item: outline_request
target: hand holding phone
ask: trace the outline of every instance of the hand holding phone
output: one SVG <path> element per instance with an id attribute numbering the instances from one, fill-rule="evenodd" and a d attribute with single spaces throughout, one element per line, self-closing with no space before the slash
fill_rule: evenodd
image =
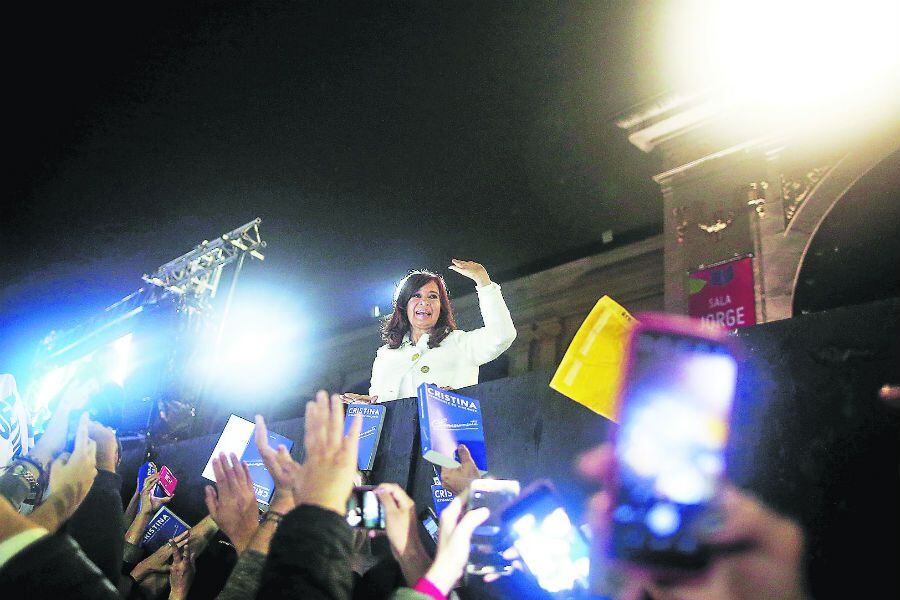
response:
<path id="1" fill-rule="evenodd" d="M 438 540 L 439 526 L 438 518 L 434 511 L 431 507 L 427 507 L 419 513 L 418 518 L 434 543 L 436 544 Z"/>
<path id="2" fill-rule="evenodd" d="M 471 511 L 484 507 L 490 510 L 488 518 L 475 529 L 472 536 L 469 561 L 466 568 L 467 573 L 473 575 L 484 575 L 492 573 L 507 572 L 512 568 L 508 560 L 503 559 L 500 553 L 505 549 L 498 547 L 501 541 L 502 525 L 500 516 L 504 508 L 516 498 L 520 491 L 520 484 L 517 480 L 477 479 L 470 484 L 466 510 Z"/>
<path id="3" fill-rule="evenodd" d="M 682 317 L 647 315 L 633 331 L 629 345 L 626 369 L 619 397 L 619 424 L 614 447 L 615 458 L 611 541 L 613 554 L 628 561 L 661 569 L 688 571 L 704 568 L 709 559 L 709 551 L 701 542 L 704 530 L 710 524 L 725 468 L 724 454 L 737 373 L 735 352 L 723 332 Z"/>
<path id="4" fill-rule="evenodd" d="M 537 581 L 539 586 L 548 592 L 553 593 L 587 589 L 590 566 L 590 551 L 589 544 L 580 531 L 572 522 L 561 501 L 550 483 L 545 480 L 536 482 L 523 492 L 521 496 L 503 511 L 501 519 L 511 542 L 522 562 Z"/>
<path id="5" fill-rule="evenodd" d="M 353 490 L 348 501 L 346 520 L 351 527 L 370 530 L 384 530 L 386 525 L 384 510 L 380 500 L 373 486 L 356 486 Z"/>

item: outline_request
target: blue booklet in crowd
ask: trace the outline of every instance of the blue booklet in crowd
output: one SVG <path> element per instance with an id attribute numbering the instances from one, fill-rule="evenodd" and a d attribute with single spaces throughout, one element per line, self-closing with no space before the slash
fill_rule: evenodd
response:
<path id="1" fill-rule="evenodd" d="M 150 520 L 141 541 L 141 546 L 145 549 L 148 554 L 152 554 L 171 539 L 190 529 L 188 525 L 166 506 L 162 506 Z"/>
<path id="2" fill-rule="evenodd" d="M 203 477 L 211 481 L 215 481 L 215 475 L 212 468 L 212 459 L 223 452 L 228 456 L 233 453 L 248 466 L 257 501 L 263 504 L 268 505 L 274 492 L 275 483 L 264 464 L 254 440 L 255 423 L 232 414 L 229 419 L 212 453 L 202 474 Z M 293 441 L 279 434 L 268 431 L 268 443 L 271 448 L 276 449 L 280 445 L 285 445 L 290 452 L 293 446 Z"/>
<path id="3" fill-rule="evenodd" d="M 464 444 L 469 450 L 479 470 L 484 472 L 488 470 L 481 409 L 478 401 L 456 393 L 444 390 L 433 384 L 423 384 L 417 389 L 422 456 L 427 460 L 442 467 L 456 468 L 460 466 L 457 449 L 459 444 Z"/>
<path id="4" fill-rule="evenodd" d="M 352 418 L 356 415 L 362 415 L 362 424 L 359 437 L 358 454 L 358 468 L 362 471 L 372 470 L 386 412 L 386 406 L 377 404 L 353 403 L 347 406 L 344 427 L 344 434 L 347 434 L 352 422 Z"/>
<path id="5" fill-rule="evenodd" d="M 452 502 L 455 497 L 453 493 L 445 488 L 444 488 L 442 484 L 435 484 L 431 486 L 431 491 L 435 513 L 439 517 L 445 508 Z"/>

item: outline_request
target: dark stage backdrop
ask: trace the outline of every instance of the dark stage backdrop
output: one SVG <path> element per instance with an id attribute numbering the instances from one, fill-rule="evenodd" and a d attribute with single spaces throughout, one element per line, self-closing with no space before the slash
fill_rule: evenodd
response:
<path id="1" fill-rule="evenodd" d="M 897 321 L 900 300 L 894 299 L 761 325 L 739 332 L 746 349 L 746 365 L 738 391 L 729 454 L 731 479 L 757 494 L 775 508 L 798 519 L 808 531 L 808 559 L 813 596 L 820 599 L 858 597 L 871 590 L 878 597 L 900 597 L 897 566 L 900 562 L 900 412 L 891 410 L 877 399 L 877 390 L 885 381 L 900 382 Z M 591 488 L 574 476 L 571 465 L 576 454 L 603 441 L 614 425 L 548 388 L 551 372 L 533 372 L 520 377 L 494 381 L 460 391 L 482 401 L 490 472 L 497 477 L 520 479 L 524 484 L 540 477 L 551 477 L 578 515 Z M 405 485 L 420 507 L 431 502 L 430 487 L 435 470 L 419 457 L 418 421 L 415 399 L 390 402 L 372 476 L 373 482 L 392 481 Z M 170 506 L 191 524 L 204 515 L 202 470 L 219 435 L 210 435 L 155 448 L 160 463 L 170 466 L 180 479 L 178 493 Z M 302 455 L 302 418 L 272 423 L 272 429 L 297 441 L 293 455 Z M 126 450 L 121 472 L 135 474 L 142 449 Z M 135 487 L 130 474 L 123 494 L 128 498 Z M 253 411 L 249 408 L 240 415 L 252 419 Z"/>

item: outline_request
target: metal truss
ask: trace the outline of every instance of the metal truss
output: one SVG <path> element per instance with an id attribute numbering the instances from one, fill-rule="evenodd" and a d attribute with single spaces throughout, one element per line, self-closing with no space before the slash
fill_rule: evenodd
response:
<path id="1" fill-rule="evenodd" d="M 138 314 L 154 305 L 166 302 L 173 302 L 188 320 L 208 313 L 209 299 L 214 297 L 223 267 L 238 259 L 245 253 L 263 261 L 264 255 L 259 251 L 267 245 L 260 237 L 259 226 L 262 219 L 258 218 L 210 242 L 206 240 L 193 250 L 161 266 L 151 275 L 143 275 L 142 279 L 151 285 L 143 287 L 108 307 L 100 314 L 86 320 L 71 329 L 51 332 L 41 343 L 38 355 L 42 360 L 59 361 L 70 352 L 76 355 L 81 350 Z"/>
<path id="2" fill-rule="evenodd" d="M 193 250 L 161 266 L 151 274 L 146 274 L 141 277 L 145 282 L 199 303 L 205 298 L 215 296 L 221 273 L 223 267 L 236 260 L 244 253 L 263 261 L 265 256 L 259 251 L 267 245 L 260 237 L 259 226 L 262 219 L 258 218 L 212 241 L 204 241 Z"/>

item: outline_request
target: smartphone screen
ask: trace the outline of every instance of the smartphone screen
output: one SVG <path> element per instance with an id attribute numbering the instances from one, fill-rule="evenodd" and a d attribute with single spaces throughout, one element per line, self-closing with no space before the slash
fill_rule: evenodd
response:
<path id="1" fill-rule="evenodd" d="M 517 480 L 478 479 L 471 482 L 466 510 L 472 510 L 483 507 L 490 508 L 490 515 L 485 522 L 475 529 L 472 536 L 470 554 L 466 573 L 478 575 L 507 571 L 510 566 L 507 561 L 500 556 L 500 551 L 497 547 L 502 529 L 501 513 L 503 509 L 519 496 L 520 484 Z"/>
<path id="2" fill-rule="evenodd" d="M 433 541 L 437 544 L 439 528 L 439 524 L 431 514 L 425 514 L 421 520 L 424 527 Z"/>
<path id="3" fill-rule="evenodd" d="M 665 331 L 665 325 L 655 328 L 638 326 L 631 343 L 628 369 L 620 399 L 619 426 L 616 438 L 617 487 L 612 516 L 613 522 L 612 543 L 614 554 L 629 561 L 679 569 L 695 569 L 704 567 L 709 557 L 700 542 L 701 529 L 711 515 L 710 504 L 716 497 L 725 467 L 724 452 L 737 373 L 737 362 L 728 345 L 712 334 Z"/>
<path id="4" fill-rule="evenodd" d="M 541 588 L 551 593 L 587 589 L 590 567 L 590 549 L 587 541 L 572 521 L 556 495 L 548 485 L 539 485 L 519 499 L 503 513 L 503 520 L 513 545 L 528 570 L 535 578 Z"/>
<path id="5" fill-rule="evenodd" d="M 372 486 L 359 486 L 354 488 L 348 501 L 347 516 L 347 521 L 352 527 L 357 528 L 375 530 L 385 530 L 385 519 L 383 507 Z"/>

